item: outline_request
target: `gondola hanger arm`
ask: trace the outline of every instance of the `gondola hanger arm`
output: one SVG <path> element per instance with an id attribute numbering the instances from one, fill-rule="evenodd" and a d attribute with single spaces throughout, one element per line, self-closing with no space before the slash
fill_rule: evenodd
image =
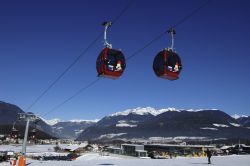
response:
<path id="1" fill-rule="evenodd" d="M 112 22 L 108 21 L 107 22 L 103 22 L 102 24 L 104 27 L 104 46 L 108 48 L 112 49 L 112 44 L 110 43 L 108 43 L 107 38 L 107 32 L 108 28 L 112 25 Z"/>
<path id="2" fill-rule="evenodd" d="M 175 29 L 172 27 L 168 29 L 167 32 L 168 33 L 172 34 L 171 35 L 171 47 L 169 49 L 173 51 L 174 51 L 174 37 L 176 33 Z"/>

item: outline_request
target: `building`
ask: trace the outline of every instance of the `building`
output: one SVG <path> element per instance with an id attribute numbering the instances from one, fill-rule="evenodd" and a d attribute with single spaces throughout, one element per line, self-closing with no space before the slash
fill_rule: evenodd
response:
<path id="1" fill-rule="evenodd" d="M 158 155 L 163 156 L 171 156 L 169 157 L 176 156 L 205 156 L 205 151 L 207 148 L 212 149 L 216 148 L 214 146 L 196 145 L 188 145 L 182 144 L 184 145 L 165 144 L 146 144 L 148 145 L 144 145 L 144 149 L 150 153 L 158 153 Z"/>
<path id="2" fill-rule="evenodd" d="M 147 157 L 147 151 L 144 150 L 144 145 L 130 144 L 122 144 L 121 146 L 122 154 L 130 156 L 141 157 Z"/>
<path id="3" fill-rule="evenodd" d="M 223 150 L 224 154 L 226 151 L 227 155 L 228 153 L 231 154 L 250 154 L 250 146 L 248 146 L 244 144 L 236 144 L 238 145 L 228 146 L 229 147 L 225 146 L 220 149 Z"/>
<path id="4" fill-rule="evenodd" d="M 107 151 L 110 153 L 115 154 L 122 154 L 122 149 L 118 147 L 109 146 L 111 147 L 107 147 Z"/>
<path id="5" fill-rule="evenodd" d="M 87 151 L 92 151 L 93 147 L 92 146 L 87 143 L 89 142 L 84 142 L 79 145 L 80 144 L 74 144 L 66 146 L 64 149 L 66 151 L 74 153 L 83 153 Z"/>

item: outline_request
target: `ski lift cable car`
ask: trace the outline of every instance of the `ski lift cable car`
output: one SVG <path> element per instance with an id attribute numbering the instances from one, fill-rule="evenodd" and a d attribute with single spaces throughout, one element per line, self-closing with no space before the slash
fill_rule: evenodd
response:
<path id="1" fill-rule="evenodd" d="M 30 132 L 30 138 L 33 140 L 35 140 L 37 135 L 37 126 L 38 120 L 36 121 L 34 121 L 34 127 Z"/>
<path id="2" fill-rule="evenodd" d="M 177 53 L 175 52 L 174 45 L 174 36 L 176 33 L 176 31 L 171 27 L 167 32 L 171 34 L 171 46 L 170 48 L 166 48 L 161 51 L 155 56 L 153 64 L 153 69 L 155 73 L 158 77 L 170 80 L 177 80 L 182 69 L 182 65 L 181 60 Z"/>
<path id="3" fill-rule="evenodd" d="M 13 124 L 11 132 L 11 138 L 16 138 L 14 139 L 18 138 L 18 133 L 19 131 L 15 128 L 16 120 Z"/>
<path id="4" fill-rule="evenodd" d="M 98 75 L 98 77 L 103 77 L 115 79 L 119 78 L 123 73 L 126 67 L 126 64 L 124 55 L 121 50 L 117 50 L 112 48 L 112 44 L 107 41 L 107 32 L 108 28 L 113 24 L 110 22 L 105 22 L 102 24 L 104 27 L 104 48 L 100 53 L 96 61 L 96 68 Z"/>

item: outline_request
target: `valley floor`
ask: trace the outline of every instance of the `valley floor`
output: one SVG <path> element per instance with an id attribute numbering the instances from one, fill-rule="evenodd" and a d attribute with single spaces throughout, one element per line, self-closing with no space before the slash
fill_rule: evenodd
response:
<path id="1" fill-rule="evenodd" d="M 57 166 L 105 166 L 103 165 L 110 166 L 202 166 L 207 165 L 207 158 L 187 158 L 179 157 L 171 159 L 142 159 L 124 156 L 117 155 L 103 156 L 99 155 L 99 153 L 88 153 L 78 158 L 74 161 L 46 161 L 32 160 L 28 158 L 26 163 L 30 166 Z M 250 160 L 250 155 L 232 155 L 228 156 L 212 156 L 212 165 L 221 166 L 237 166 L 235 165 L 244 166 L 249 166 Z M 35 147 L 26 149 L 31 152 L 46 153 L 46 151 L 42 151 L 48 149 L 48 147 L 42 149 L 41 147 L 33 146 Z M 0 163 L 0 166 L 9 166 L 9 163 L 5 162 L 6 163 Z M 4 149 L 1 145 L 0 147 L 1 150 Z M 8 147 L 11 148 L 16 149 L 12 147 Z"/>
<path id="2" fill-rule="evenodd" d="M 164 159 L 136 159 L 126 158 L 120 157 L 122 158 L 111 156 L 100 156 L 99 154 L 95 153 L 91 153 L 83 156 L 74 161 L 40 161 L 27 159 L 27 165 L 32 166 L 52 166 L 50 165 L 57 166 L 55 165 L 64 166 L 100 166 L 104 165 L 117 166 L 202 166 L 207 165 L 207 159 L 205 158 L 186 158 Z M 244 166 L 249 166 L 250 158 L 249 154 L 245 156 L 227 156 L 213 157 L 212 160 L 212 165 L 221 166 L 237 166 L 235 165 Z M 9 166 L 9 163 L 0 163 L 1 166 Z"/>

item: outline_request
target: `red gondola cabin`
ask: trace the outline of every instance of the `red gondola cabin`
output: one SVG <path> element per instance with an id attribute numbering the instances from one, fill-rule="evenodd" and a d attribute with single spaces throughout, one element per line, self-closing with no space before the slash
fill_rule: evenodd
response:
<path id="1" fill-rule="evenodd" d="M 99 77 L 101 76 L 115 79 L 119 78 L 123 73 L 126 67 L 125 58 L 122 52 L 118 50 L 112 49 L 107 47 L 103 49 L 99 55 L 96 61 L 96 68 Z"/>
<path id="2" fill-rule="evenodd" d="M 161 51 L 155 56 L 153 64 L 153 69 L 155 73 L 158 77 L 164 78 L 170 80 L 174 80 L 178 79 L 182 68 L 181 60 L 179 56 L 174 52 L 170 49 L 169 50 L 165 49 L 162 51 Z"/>

